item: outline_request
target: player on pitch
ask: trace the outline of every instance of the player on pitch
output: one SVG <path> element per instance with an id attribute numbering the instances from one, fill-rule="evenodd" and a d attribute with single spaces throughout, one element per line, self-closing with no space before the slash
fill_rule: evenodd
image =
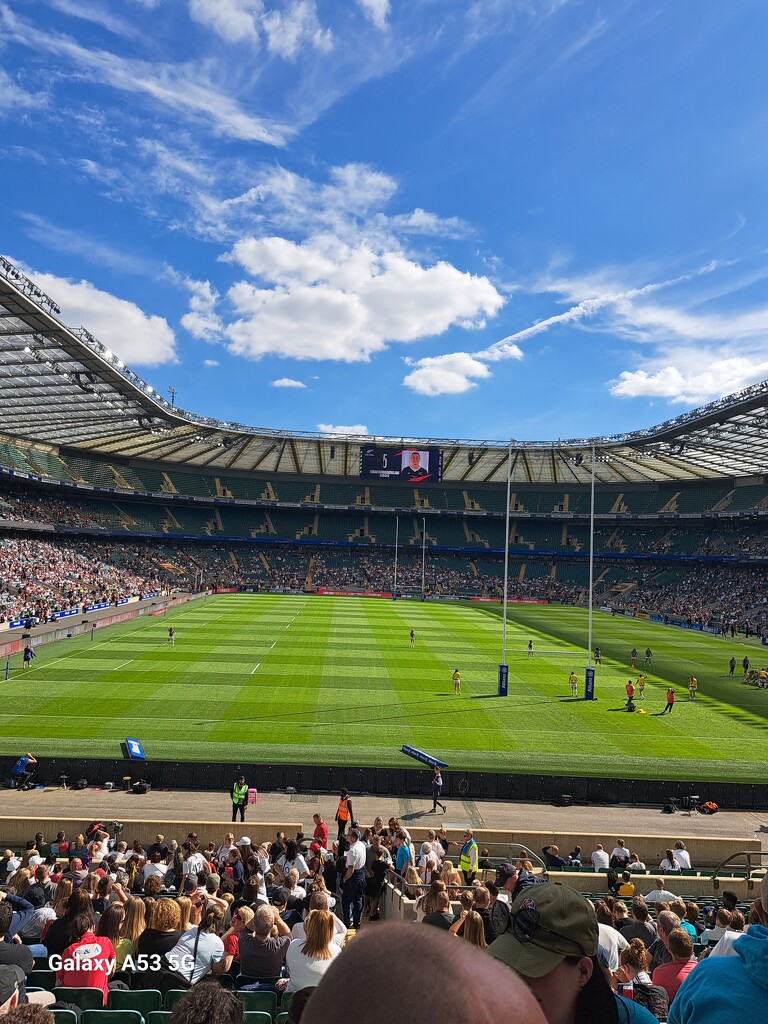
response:
<path id="1" fill-rule="evenodd" d="M 414 649 L 415 643 L 415 638 L 416 636 L 415 631 L 412 627 L 409 635 L 410 643 L 410 647 Z"/>
<path id="2" fill-rule="evenodd" d="M 574 697 L 578 696 L 578 678 L 575 672 L 571 671 L 569 678 L 569 682 L 570 686 L 571 696 Z"/>
<path id="3" fill-rule="evenodd" d="M 458 668 L 456 668 L 452 676 L 455 694 L 461 694 L 461 676 Z"/>

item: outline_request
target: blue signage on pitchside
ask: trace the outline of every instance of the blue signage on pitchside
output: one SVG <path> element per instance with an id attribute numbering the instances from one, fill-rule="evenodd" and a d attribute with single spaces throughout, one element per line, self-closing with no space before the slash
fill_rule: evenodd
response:
<path id="1" fill-rule="evenodd" d="M 594 688 L 595 672 L 594 668 L 588 667 L 585 671 L 585 683 L 584 700 L 594 700 Z"/>
<path id="2" fill-rule="evenodd" d="M 143 750 L 142 744 L 136 738 L 126 738 L 125 742 L 129 758 L 137 760 L 146 760 L 146 756 Z"/>
<path id="3" fill-rule="evenodd" d="M 505 663 L 498 666 L 498 697 L 506 697 L 508 694 L 508 667 Z"/>
<path id="4" fill-rule="evenodd" d="M 448 767 L 447 763 L 432 756 L 418 749 L 408 745 L 401 746 L 401 752 L 419 761 L 432 767 Z"/>

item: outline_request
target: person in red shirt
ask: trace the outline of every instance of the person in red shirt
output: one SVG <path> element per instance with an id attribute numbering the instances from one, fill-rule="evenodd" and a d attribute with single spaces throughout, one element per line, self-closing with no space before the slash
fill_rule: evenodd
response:
<path id="1" fill-rule="evenodd" d="M 315 812 L 313 819 L 315 826 L 313 834 L 315 841 L 317 841 L 323 849 L 327 849 L 328 837 L 328 828 L 321 815 Z"/>
<path id="2" fill-rule="evenodd" d="M 631 679 L 629 679 L 626 684 L 625 689 L 627 697 L 627 701 L 625 706 L 627 711 L 634 711 L 635 707 L 634 703 L 635 689 Z"/>
<path id="3" fill-rule="evenodd" d="M 666 941 L 667 948 L 672 957 L 672 962 L 661 965 L 654 970 L 652 976 L 652 984 L 662 986 L 668 993 L 670 1006 L 677 992 L 685 979 L 697 965 L 697 961 L 693 958 L 693 940 L 689 933 L 681 928 L 674 928 L 669 934 Z"/>
<path id="4" fill-rule="evenodd" d="M 240 963 L 239 948 L 239 942 L 240 936 L 253 919 L 254 913 L 250 907 L 244 905 L 238 908 L 232 915 L 230 928 L 223 935 L 225 971 L 236 976 L 239 972 Z"/>
<path id="5" fill-rule="evenodd" d="M 107 1004 L 109 978 L 113 971 L 115 962 L 115 950 L 111 941 L 105 937 L 97 937 L 94 933 L 92 923 L 83 917 L 81 937 L 63 951 L 61 967 L 56 974 L 57 985 L 64 987 L 92 987 L 101 990 L 103 997 L 103 1005 Z"/>
<path id="6" fill-rule="evenodd" d="M 665 709 L 663 710 L 661 714 L 669 713 L 671 714 L 674 706 L 675 700 L 675 691 L 671 688 L 667 689 L 666 701 L 667 701 Z"/>

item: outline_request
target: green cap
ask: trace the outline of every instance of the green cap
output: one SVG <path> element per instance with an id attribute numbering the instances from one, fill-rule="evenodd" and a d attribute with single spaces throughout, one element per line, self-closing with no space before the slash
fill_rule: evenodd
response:
<path id="1" fill-rule="evenodd" d="M 591 904 L 577 892 L 559 883 L 546 883 L 529 887 L 521 892 L 512 905 L 511 915 L 521 914 L 520 922 L 529 911 L 532 935 L 530 941 L 522 941 L 515 936 L 511 919 L 508 930 L 496 938 L 488 948 L 489 953 L 524 977 L 539 978 L 549 974 L 568 956 L 597 956 L 600 930 Z"/>

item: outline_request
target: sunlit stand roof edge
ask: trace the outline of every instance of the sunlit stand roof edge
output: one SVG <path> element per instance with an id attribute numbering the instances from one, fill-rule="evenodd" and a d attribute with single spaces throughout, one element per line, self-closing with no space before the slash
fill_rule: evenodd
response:
<path id="1" fill-rule="evenodd" d="M 60 322 L 58 305 L 8 260 L 0 255 L 0 405 L 4 434 L 51 447 L 73 447 L 104 455 L 144 459 L 220 471 L 299 474 L 344 477 L 358 477 L 360 447 L 366 443 L 410 446 L 442 448 L 444 482 L 506 483 L 509 441 L 340 435 L 264 429 L 212 419 L 174 407 L 83 328 L 72 329 Z M 511 441 L 513 484 L 574 485 L 589 484 L 593 447 L 596 453 L 596 481 L 607 485 L 750 478 L 768 475 L 768 380 L 647 429 L 612 436 L 548 441 Z"/>

